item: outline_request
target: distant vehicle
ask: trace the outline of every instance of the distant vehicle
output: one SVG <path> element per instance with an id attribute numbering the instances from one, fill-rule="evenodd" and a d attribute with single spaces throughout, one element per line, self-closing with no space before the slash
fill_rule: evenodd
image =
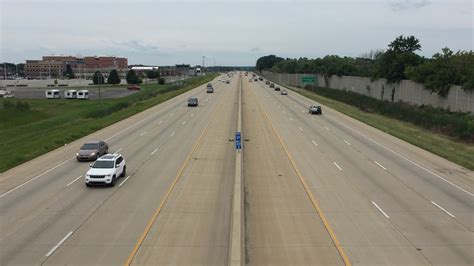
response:
<path id="1" fill-rule="evenodd" d="M 270 85 L 270 81 L 267 80 L 265 83 L 266 85 Z"/>
<path id="2" fill-rule="evenodd" d="M 87 90 L 79 90 L 77 93 L 77 99 L 89 99 L 89 91 Z"/>
<path id="3" fill-rule="evenodd" d="M 188 100 L 188 105 L 189 107 L 193 107 L 198 106 L 198 98 L 193 96 L 194 97 L 190 97 Z"/>
<path id="4" fill-rule="evenodd" d="M 75 90 L 68 90 L 64 91 L 64 98 L 69 99 L 76 99 L 77 97 L 77 91 Z"/>
<path id="5" fill-rule="evenodd" d="M 322 111 L 321 106 L 313 105 L 309 107 L 309 113 L 312 114 L 317 114 L 321 115 L 322 113 Z"/>
<path id="6" fill-rule="evenodd" d="M 269 87 L 272 88 L 276 87 L 275 86 L 275 84 L 274 83 L 270 83 Z"/>
<path id="7" fill-rule="evenodd" d="M 14 93 L 12 91 L 3 89 L 0 89 L 0 98 L 14 98 Z"/>
<path id="8" fill-rule="evenodd" d="M 252 82 L 253 80 L 254 79 L 249 79 L 249 82 Z"/>
<path id="9" fill-rule="evenodd" d="M 279 86 L 275 86 L 274 90 L 276 91 L 280 91 L 280 87 Z"/>
<path id="10" fill-rule="evenodd" d="M 94 160 L 98 159 L 101 155 L 107 154 L 108 150 L 108 145 L 106 142 L 102 141 L 89 141 L 82 145 L 78 153 L 76 153 L 76 157 L 77 161 L 85 161 Z"/>
<path id="11" fill-rule="evenodd" d="M 132 86 L 128 86 L 127 89 L 130 90 L 141 90 L 141 87 L 137 85 L 130 85 Z"/>
<path id="12" fill-rule="evenodd" d="M 258 80 L 263 81 L 263 78 L 261 77 L 258 78 L 260 79 Z"/>
<path id="13" fill-rule="evenodd" d="M 282 90 L 281 93 L 281 95 L 287 95 L 287 91 L 286 90 Z"/>
<path id="14" fill-rule="evenodd" d="M 214 88 L 212 86 L 208 86 L 206 90 L 207 93 L 213 93 L 214 92 Z"/>
<path id="15" fill-rule="evenodd" d="M 45 93 L 47 99 L 59 99 L 61 98 L 60 94 L 60 90 L 54 89 L 52 90 L 47 90 Z"/>
<path id="16" fill-rule="evenodd" d="M 228 80 L 226 80 L 226 84 L 230 84 L 230 81 Z"/>
<path id="17" fill-rule="evenodd" d="M 258 82 L 258 79 L 256 78 L 253 80 L 256 82 Z"/>
<path id="18" fill-rule="evenodd" d="M 106 154 L 93 163 L 90 168 L 87 172 L 85 176 L 85 182 L 86 186 L 96 185 L 105 185 L 114 186 L 118 178 L 126 176 L 126 162 L 121 154 Z"/>

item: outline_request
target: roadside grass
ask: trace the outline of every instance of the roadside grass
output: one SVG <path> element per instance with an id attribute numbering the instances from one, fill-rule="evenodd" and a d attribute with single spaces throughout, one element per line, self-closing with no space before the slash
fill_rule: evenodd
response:
<path id="1" fill-rule="evenodd" d="M 163 102 L 208 82 L 215 78 L 218 74 L 211 74 L 206 76 L 189 79 L 184 81 L 182 87 L 170 84 L 161 85 L 149 83 L 146 91 L 143 86 L 140 92 L 122 98 L 102 100 L 100 104 L 98 100 L 91 101 L 69 100 L 61 99 L 57 100 L 39 99 L 22 99 L 21 102 L 29 102 L 30 110 L 3 109 L 3 102 L 8 100 L 13 101 L 17 100 L 4 99 L 0 100 L 0 173 L 20 164 L 94 132 Z"/>
<path id="2" fill-rule="evenodd" d="M 314 100 L 331 108 L 360 121 L 419 147 L 437 155 L 455 163 L 465 167 L 470 170 L 474 170 L 474 144 L 466 143 L 451 137 L 435 133 L 411 123 L 373 113 L 365 112 L 358 108 L 341 102 L 336 100 L 321 96 L 316 93 L 302 89 L 292 88 L 297 92 L 306 97 Z"/>

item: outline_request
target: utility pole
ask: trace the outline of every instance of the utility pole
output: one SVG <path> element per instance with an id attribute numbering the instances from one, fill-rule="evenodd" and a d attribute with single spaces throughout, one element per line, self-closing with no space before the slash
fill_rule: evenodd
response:
<path id="1" fill-rule="evenodd" d="M 6 62 L 4 62 L 4 80 L 6 80 L 7 71 L 6 70 Z"/>

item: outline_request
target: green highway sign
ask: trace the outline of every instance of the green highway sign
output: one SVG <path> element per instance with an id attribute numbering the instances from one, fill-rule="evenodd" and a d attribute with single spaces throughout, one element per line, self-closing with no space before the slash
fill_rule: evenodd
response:
<path id="1" fill-rule="evenodd" d="M 305 76 L 307 77 L 302 77 L 301 79 L 302 83 L 314 83 L 316 82 L 316 78 L 312 76 Z"/>

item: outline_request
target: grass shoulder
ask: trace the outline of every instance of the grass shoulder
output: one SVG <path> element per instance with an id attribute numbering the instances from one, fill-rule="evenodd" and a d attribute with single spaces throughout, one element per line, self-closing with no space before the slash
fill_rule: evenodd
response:
<path id="1" fill-rule="evenodd" d="M 215 78 L 218 74 L 211 74 L 205 76 L 188 79 L 180 86 L 169 84 L 162 85 L 154 84 L 148 84 L 147 89 L 134 94 L 117 99 L 107 99 L 100 102 L 96 100 L 82 101 L 61 99 L 57 100 L 35 99 L 7 100 L 17 103 L 28 104 L 28 108 L 17 109 L 15 103 L 12 108 L 5 108 L 4 99 L 0 100 L 0 173 L 20 164 L 94 132 L 186 92 Z"/>

